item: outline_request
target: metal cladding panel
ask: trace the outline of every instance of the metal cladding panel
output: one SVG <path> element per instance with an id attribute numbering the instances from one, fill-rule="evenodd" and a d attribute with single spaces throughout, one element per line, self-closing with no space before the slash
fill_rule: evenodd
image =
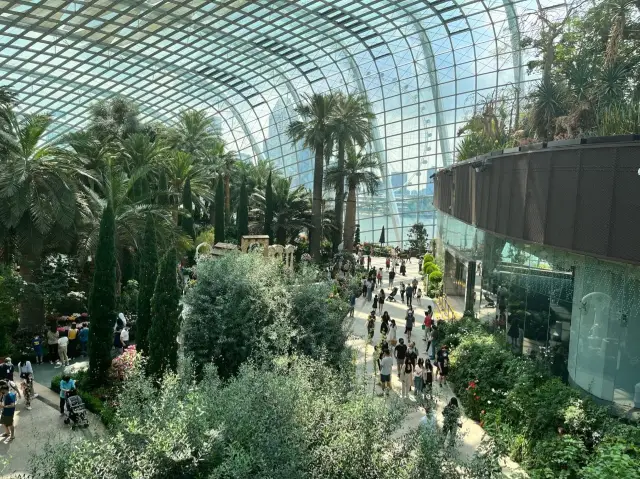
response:
<path id="1" fill-rule="evenodd" d="M 519 156 L 512 159 L 513 165 L 511 196 L 509 207 L 509 219 L 507 227 L 507 234 L 512 237 L 516 237 L 521 238 L 524 230 L 526 195 L 527 189 L 527 182 L 529 159 L 531 155 Z"/>
<path id="2" fill-rule="evenodd" d="M 547 211 L 547 204 L 550 182 L 551 159 L 552 153 L 547 150 L 538 154 L 530 160 L 527 184 L 523 238 L 530 241 L 543 244 L 545 231 Z"/>
<path id="3" fill-rule="evenodd" d="M 640 142 L 608 144 L 602 143 L 544 149 L 523 154 L 517 153 L 491 157 L 491 161 L 482 172 L 476 172 L 468 163 L 437 174 L 436 185 L 437 208 L 452 215 L 452 210 L 447 208 L 455 197 L 456 217 L 482 229 L 506 236 L 610 259 L 640 263 Z M 456 185 L 452 182 L 456 168 L 461 170 L 455 175 Z"/>
<path id="4" fill-rule="evenodd" d="M 490 185 L 490 192 L 486 222 L 482 225 L 478 225 L 491 231 L 497 231 L 498 216 L 497 215 L 499 199 L 499 186 L 501 179 L 500 174 L 502 161 L 496 161 L 489 171 L 483 173 L 486 175 L 490 175 L 490 179 L 487 181 Z"/>
<path id="5" fill-rule="evenodd" d="M 638 150 L 626 148 L 620 148 L 618 152 L 613 191 L 614 195 L 613 200 L 614 205 L 611 216 L 611 229 L 609 233 L 609 245 L 608 256 L 637 261 L 640 256 L 640 177 L 638 171 L 640 167 L 640 160 Z"/>
<path id="6" fill-rule="evenodd" d="M 453 210 L 453 216 L 462 220 L 468 223 L 471 223 L 471 192 L 470 165 L 464 165 L 455 169 L 453 177 L 455 192 Z"/>
<path id="7" fill-rule="evenodd" d="M 611 221 L 611 215 L 614 187 L 613 183 L 614 177 L 615 160 L 618 151 L 618 147 L 604 147 L 600 148 L 583 149 L 581 159 L 581 169 L 579 179 L 577 197 L 577 205 L 575 215 L 575 232 L 573 248 L 578 250 L 603 256 L 607 254 L 607 246 Z"/>
<path id="8" fill-rule="evenodd" d="M 547 221 L 545 231 L 545 243 L 569 249 L 572 247 L 574 232 L 574 223 L 576 207 L 578 182 L 579 178 L 580 149 L 573 150 L 561 150 L 552 152 L 551 163 L 551 173 L 549 189 L 549 204 L 547 210 Z"/>
<path id="9" fill-rule="evenodd" d="M 508 235 L 508 225 L 510 213 L 511 191 L 513 184 L 512 180 L 514 165 L 512 157 L 510 161 L 500 161 L 501 168 L 499 185 L 498 214 L 496 232 L 503 235 Z"/>

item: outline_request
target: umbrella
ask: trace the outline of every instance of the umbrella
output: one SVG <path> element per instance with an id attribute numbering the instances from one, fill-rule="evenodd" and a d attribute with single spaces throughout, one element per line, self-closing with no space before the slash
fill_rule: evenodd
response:
<path id="1" fill-rule="evenodd" d="M 379 242 L 381 245 L 385 243 L 385 228 L 383 225 L 381 233 L 379 240 Z"/>

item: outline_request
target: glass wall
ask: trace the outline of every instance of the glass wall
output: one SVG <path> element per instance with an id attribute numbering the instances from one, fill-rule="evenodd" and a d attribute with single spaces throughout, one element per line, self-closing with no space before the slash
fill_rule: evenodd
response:
<path id="1" fill-rule="evenodd" d="M 445 252 L 443 257 L 452 264 L 454 273 L 461 258 L 479 261 L 482 274 L 477 280 L 485 294 L 495 302 L 495 309 L 482 308 L 476 311 L 479 317 L 497 322 L 516 353 L 539 356 L 555 374 L 587 391 L 597 398 L 613 402 L 624 409 L 633 407 L 636 386 L 640 384 L 640 266 L 608 262 L 551 248 L 517 242 L 484 232 L 443 213 L 438 213 L 438 234 Z"/>

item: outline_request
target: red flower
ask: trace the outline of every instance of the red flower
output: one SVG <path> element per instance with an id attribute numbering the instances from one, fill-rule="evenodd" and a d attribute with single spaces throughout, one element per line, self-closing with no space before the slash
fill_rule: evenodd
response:
<path id="1" fill-rule="evenodd" d="M 469 386 L 470 388 L 474 388 L 476 387 L 476 383 L 474 381 L 470 381 Z"/>
<path id="2" fill-rule="evenodd" d="M 479 396 L 475 395 L 477 396 L 474 396 L 475 401 L 476 400 L 479 400 L 480 399 Z"/>

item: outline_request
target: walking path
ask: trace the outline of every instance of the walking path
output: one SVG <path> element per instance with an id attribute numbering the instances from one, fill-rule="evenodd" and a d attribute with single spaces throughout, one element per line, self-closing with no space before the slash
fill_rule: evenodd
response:
<path id="1" fill-rule="evenodd" d="M 381 394 L 377 376 L 374 370 L 374 346 L 380 338 L 381 315 L 376 312 L 377 319 L 373 343 L 368 343 L 366 324 L 368 316 L 373 308 L 371 303 L 359 297 L 356 302 L 355 319 L 353 326 L 353 335 L 348 344 L 356 351 L 358 371 L 362 373 L 366 379 L 366 387 L 375 394 Z M 465 459 L 471 458 L 483 440 L 485 432 L 478 424 L 462 415 L 461 439 L 459 449 L 460 456 Z M 407 306 L 401 302 L 399 293 L 396 302 L 384 302 L 383 311 L 388 311 L 390 317 L 396 321 L 398 338 L 404 337 L 405 321 Z M 424 316 L 424 309 L 414 297 L 413 304 L 416 319 L 412 339 L 416 344 L 420 357 L 426 358 L 426 344 L 421 326 Z M 442 412 L 449 399 L 455 395 L 447 384 L 439 388 L 434 374 L 433 392 L 436 403 L 436 418 L 438 425 L 442 427 Z M 416 410 L 409 413 L 399 433 L 418 427 L 420 420 L 424 415 L 423 409 L 419 409 L 414 396 L 410 393 L 409 402 L 416 406 Z M 398 273 L 393 283 L 399 287 L 401 281 L 407 285 L 415 277 L 420 280 L 418 269 L 418 261 L 414 258 L 411 263 L 407 263 L 407 274 L 405 278 Z M 524 477 L 524 473 L 519 465 L 505 457 L 501 462 L 505 476 L 511 478 Z M 372 258 L 372 267 L 383 268 L 383 288 L 386 295 L 390 291 L 384 258 Z M 392 375 L 392 392 L 400 395 L 401 386 L 395 366 Z M 463 315 L 457 300 L 464 306 L 464 299 L 456 298 L 450 305 L 456 313 L 456 319 Z M 436 318 L 441 319 L 441 313 L 436 310 Z M 377 287 L 378 293 L 381 288 Z"/>
<path id="2" fill-rule="evenodd" d="M 41 452 L 47 444 L 58 443 L 68 440 L 86 439 L 94 437 L 104 431 L 104 427 L 98 417 L 89 413 L 89 428 L 72 431 L 70 426 L 65 425 L 59 411 L 59 395 L 49 388 L 51 376 L 59 373 L 60 369 L 54 369 L 47 364 L 40 367 L 44 374 L 39 376 L 38 366 L 34 366 L 34 375 L 39 382 L 34 382 L 34 390 L 39 396 L 32 400 L 32 410 L 27 410 L 23 399 L 18 401 L 14 419 L 15 431 L 15 440 L 7 444 L 0 442 L 0 478 L 26 479 L 29 468 L 29 461 L 36 453 Z M 16 374 L 14 378 L 18 385 L 20 380 Z"/>

